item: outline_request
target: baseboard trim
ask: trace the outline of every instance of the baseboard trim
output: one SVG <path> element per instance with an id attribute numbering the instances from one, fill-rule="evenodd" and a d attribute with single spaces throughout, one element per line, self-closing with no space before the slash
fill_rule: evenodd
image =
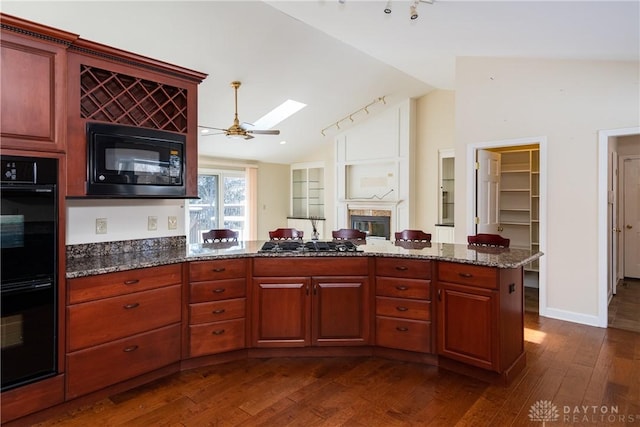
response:
<path id="1" fill-rule="evenodd" d="M 544 313 L 540 313 L 541 316 L 566 321 L 598 327 L 606 328 L 607 324 L 602 325 L 598 316 L 594 315 L 590 315 L 563 310 L 551 308 L 547 307 Z"/>

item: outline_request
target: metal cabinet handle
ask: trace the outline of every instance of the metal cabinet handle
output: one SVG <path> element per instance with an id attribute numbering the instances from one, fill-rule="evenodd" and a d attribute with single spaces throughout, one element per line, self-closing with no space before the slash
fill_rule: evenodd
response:
<path id="1" fill-rule="evenodd" d="M 397 311 L 403 312 L 408 311 L 408 307 L 398 306 L 396 307 Z"/>
<path id="2" fill-rule="evenodd" d="M 225 309 L 217 309 L 212 311 L 212 314 L 221 314 L 225 312 Z"/>
<path id="3" fill-rule="evenodd" d="M 395 289 L 402 291 L 408 290 L 408 287 L 407 286 L 399 285 L 395 287 L 397 288 Z"/>
<path id="4" fill-rule="evenodd" d="M 214 293 L 222 293 L 227 289 L 223 288 L 218 288 L 211 291 Z"/>
<path id="5" fill-rule="evenodd" d="M 473 275 L 469 273 L 459 273 L 459 277 L 460 276 L 464 278 L 469 278 L 473 277 Z"/>
<path id="6" fill-rule="evenodd" d="M 123 306 L 123 308 L 129 310 L 127 309 L 132 309 L 137 307 L 141 304 L 137 303 L 131 303 Z"/>
<path id="7" fill-rule="evenodd" d="M 225 333 L 225 330 L 223 329 L 219 329 L 221 330 L 216 330 L 212 331 L 212 334 L 215 335 L 221 335 Z"/>
<path id="8" fill-rule="evenodd" d="M 438 300 L 441 301 L 442 301 L 441 294 L 441 289 L 438 289 L 437 296 L 438 294 Z"/>
<path id="9" fill-rule="evenodd" d="M 134 345 L 127 347 L 123 349 L 123 352 L 128 352 L 126 353 L 132 352 L 138 349 L 140 347 L 137 345 Z"/>
<path id="10" fill-rule="evenodd" d="M 131 285 L 139 283 L 139 279 L 130 279 L 132 280 L 128 280 L 124 281 L 124 284 L 127 285 Z"/>
<path id="11" fill-rule="evenodd" d="M 408 328 L 406 327 L 396 327 L 396 330 L 402 332 L 407 332 L 408 330 Z"/>
<path id="12" fill-rule="evenodd" d="M 395 269 L 400 271 L 404 271 L 408 270 L 408 267 L 404 266 L 396 266 Z"/>
<path id="13" fill-rule="evenodd" d="M 225 268 L 223 267 L 219 267 L 221 268 L 215 268 L 211 270 L 214 272 L 221 272 L 225 271 Z"/>

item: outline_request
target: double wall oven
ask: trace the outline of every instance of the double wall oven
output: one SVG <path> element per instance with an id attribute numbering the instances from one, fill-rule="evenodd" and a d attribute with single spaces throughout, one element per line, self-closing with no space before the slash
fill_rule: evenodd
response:
<path id="1" fill-rule="evenodd" d="M 55 375 L 57 370 L 57 228 L 58 209 L 57 204 L 57 160 L 48 158 L 33 158 L 13 156 L 0 156 L 2 165 L 0 189 L 1 201 L 0 230 L 1 260 L 1 386 L 3 391 Z"/>

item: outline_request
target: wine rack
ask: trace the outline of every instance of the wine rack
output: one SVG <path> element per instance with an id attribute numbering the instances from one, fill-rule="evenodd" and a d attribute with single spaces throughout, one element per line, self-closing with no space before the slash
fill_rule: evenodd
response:
<path id="1" fill-rule="evenodd" d="M 80 107 L 82 118 L 126 125 L 172 131 L 182 133 L 187 133 L 187 89 L 180 88 L 111 71 L 85 65 L 81 65 L 80 78 L 81 82 Z"/>

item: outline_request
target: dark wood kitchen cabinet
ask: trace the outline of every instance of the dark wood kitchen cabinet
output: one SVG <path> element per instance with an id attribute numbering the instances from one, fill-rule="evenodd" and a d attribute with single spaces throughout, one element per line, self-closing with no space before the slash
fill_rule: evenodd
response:
<path id="1" fill-rule="evenodd" d="M 521 267 L 506 269 L 440 261 L 438 267 L 437 301 L 438 309 L 438 355 L 507 375 L 515 365 L 524 363 L 524 330 L 523 271 Z"/>
<path id="2" fill-rule="evenodd" d="M 68 196 L 81 197 L 86 195 L 87 171 L 87 147 L 86 122 L 98 122 L 153 129 L 184 134 L 186 138 L 185 159 L 186 196 L 197 196 L 197 88 L 207 75 L 202 73 L 82 39 L 77 39 L 68 50 L 67 104 L 68 116 L 68 150 L 75 154 L 68 159 L 68 175 L 67 190 Z"/>
<path id="3" fill-rule="evenodd" d="M 401 258 L 377 258 L 376 263 L 376 342 L 378 346 L 418 352 L 425 353 L 432 353 L 432 341 L 431 276 L 432 263 L 427 260 L 420 260 Z"/>
<path id="4" fill-rule="evenodd" d="M 365 257 L 351 258 L 284 258 L 254 258 L 253 263 L 253 279 L 252 338 L 254 347 L 354 346 L 370 344 L 370 298 L 369 259 Z M 296 274 L 284 276 L 283 272 Z"/>
<path id="5" fill-rule="evenodd" d="M 71 399 L 180 361 L 181 355 L 181 327 L 182 263 L 85 277 L 68 279 L 66 399 Z"/>
<path id="6" fill-rule="evenodd" d="M 189 345 L 189 357 L 195 357 L 225 352 L 244 348 L 246 339 L 246 298 L 247 258 L 190 262 L 189 267 Z"/>
<path id="7" fill-rule="evenodd" d="M 10 148 L 22 150 L 61 152 L 65 151 L 66 119 L 66 95 L 67 47 L 77 39 L 77 35 L 2 14 L 0 18 L 2 26 L 0 44 L 1 48 L 0 61 L 0 130 L 2 149 Z"/>

